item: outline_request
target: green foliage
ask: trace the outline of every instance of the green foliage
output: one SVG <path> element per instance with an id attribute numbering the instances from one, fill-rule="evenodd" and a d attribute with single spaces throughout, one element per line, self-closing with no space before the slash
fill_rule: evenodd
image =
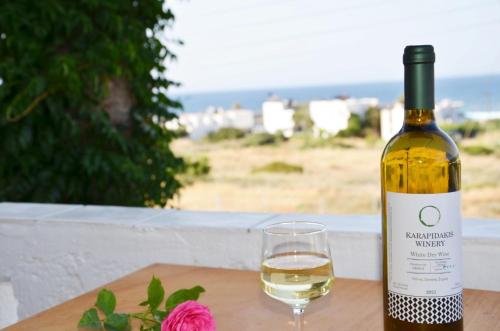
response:
<path id="1" fill-rule="evenodd" d="M 381 132 L 380 115 L 381 110 L 377 107 L 370 107 L 365 113 L 363 124 L 363 127 L 366 135 L 375 135 L 380 136 Z"/>
<path id="2" fill-rule="evenodd" d="M 459 136 L 462 138 L 474 138 L 478 134 L 484 130 L 479 123 L 474 121 L 467 121 L 460 124 L 444 124 L 440 126 L 442 129 L 452 136 Z"/>
<path id="3" fill-rule="evenodd" d="M 179 103 L 171 100 L 163 93 L 174 83 L 165 77 L 165 62 L 175 57 L 156 36 L 173 24 L 174 16 L 162 0 L 146 0 L 140 1 L 118 0 L 33 1 L 21 0 L 0 2 L 0 145 L 3 160 L 0 164 L 0 200 L 119 205 L 165 205 L 181 185 L 174 175 L 184 168 L 183 160 L 174 156 L 168 145 L 173 136 L 162 125 L 175 116 L 168 110 L 182 107 Z"/>
<path id="4" fill-rule="evenodd" d="M 200 157 L 199 159 L 195 160 L 186 159 L 186 164 L 187 162 L 186 171 L 183 173 L 185 174 L 192 177 L 201 177 L 205 176 L 209 174 L 211 170 L 211 167 L 209 161 L 207 157 Z"/>
<path id="5" fill-rule="evenodd" d="M 102 329 L 102 324 L 99 318 L 97 310 L 95 308 L 91 308 L 84 312 L 83 315 L 78 324 L 78 327 L 90 329 Z"/>
<path id="6" fill-rule="evenodd" d="M 344 149 L 353 148 L 354 146 L 346 142 L 340 138 L 331 136 L 327 138 L 323 138 L 319 137 L 318 138 L 308 135 L 303 137 L 303 144 L 302 148 L 308 149 L 309 148 L 340 148 Z"/>
<path id="7" fill-rule="evenodd" d="M 495 152 L 494 149 L 485 146 L 479 145 L 473 145 L 469 146 L 466 146 L 461 149 L 466 153 L 470 155 L 475 155 L 473 156 L 480 155 L 490 155 L 494 153 Z"/>
<path id="8" fill-rule="evenodd" d="M 170 131 L 172 132 L 173 137 L 177 138 L 181 138 L 188 137 L 189 135 L 185 126 L 180 126 L 178 129 Z"/>
<path id="9" fill-rule="evenodd" d="M 244 146 L 250 147 L 253 146 L 274 145 L 281 142 L 285 141 L 285 138 L 282 133 L 271 134 L 266 132 L 258 132 L 260 133 L 255 133 L 250 135 L 245 139 Z"/>
<path id="10" fill-rule="evenodd" d="M 369 146 L 373 147 L 382 142 L 380 138 L 380 136 L 372 134 L 367 134 L 364 138 L 366 145 Z"/>
<path id="11" fill-rule="evenodd" d="M 275 162 L 272 162 L 261 167 L 255 168 L 254 167 L 253 172 L 259 172 L 280 173 L 302 173 L 303 171 L 303 167 L 299 165 L 290 164 L 284 162 L 279 161 Z"/>
<path id="12" fill-rule="evenodd" d="M 114 293 L 106 289 L 102 289 L 98 294 L 98 296 L 97 301 L 95 305 L 107 316 L 114 312 L 114 310 L 116 306 L 116 299 Z"/>
<path id="13" fill-rule="evenodd" d="M 212 132 L 211 132 L 206 136 L 206 140 L 210 142 L 218 142 L 226 140 L 231 140 L 243 138 L 246 134 L 246 131 L 237 128 L 233 128 L 227 127 L 229 128 L 222 128 L 216 131 Z"/>
<path id="14" fill-rule="evenodd" d="M 98 294 L 96 306 L 99 310 L 92 308 L 84 312 L 78 324 L 78 328 L 103 330 L 110 331 L 127 331 L 131 329 L 130 318 L 140 320 L 140 331 L 160 331 L 161 323 L 176 306 L 189 300 L 197 300 L 201 293 L 205 292 L 204 288 L 200 286 L 196 286 L 190 289 L 181 289 L 171 294 L 165 302 L 165 310 L 158 309 L 161 305 L 165 296 L 165 291 L 160 279 L 153 276 L 148 286 L 147 293 L 147 299 L 140 303 L 139 306 L 147 307 L 143 312 L 127 314 L 123 313 L 115 313 L 116 300 L 115 295 L 112 291 L 102 289 Z M 102 319 L 99 315 L 104 316 Z"/>
<path id="15" fill-rule="evenodd" d="M 195 180 L 200 179 L 206 178 L 210 174 L 211 168 L 208 157 L 201 157 L 197 159 L 184 158 L 186 165 L 184 170 L 180 176 L 178 176 L 183 185 L 187 185 L 192 184 Z"/>
<path id="16" fill-rule="evenodd" d="M 205 292 L 204 288 L 200 286 L 196 286 L 190 289 L 182 289 L 175 292 L 166 300 L 165 304 L 165 308 L 167 312 L 172 311 L 175 307 L 184 302 L 192 300 L 197 300 L 201 293 Z"/>
<path id="17" fill-rule="evenodd" d="M 500 130 L 500 119 L 496 119 L 492 120 L 489 120 L 485 122 L 484 127 L 484 131 L 496 131 Z"/>
<path id="18" fill-rule="evenodd" d="M 130 321 L 129 316 L 128 314 L 117 314 L 113 313 L 108 315 L 107 315 L 104 321 L 104 327 L 106 331 L 126 331 L 131 329 Z"/>
<path id="19" fill-rule="evenodd" d="M 148 299 L 147 301 L 149 306 L 151 310 L 156 310 L 160 305 L 164 298 L 164 290 L 160 280 L 157 278 L 153 276 L 153 277 L 148 287 Z"/>
<path id="20" fill-rule="evenodd" d="M 351 114 L 348 121 L 348 127 L 345 129 L 338 132 L 337 136 L 342 137 L 361 137 L 363 134 L 363 121 L 361 117 L 359 115 L 355 114 Z"/>
<path id="21" fill-rule="evenodd" d="M 295 124 L 295 131 L 309 131 L 311 130 L 313 126 L 313 122 L 310 116 L 308 104 L 303 104 L 301 105 L 295 109 L 295 111 L 293 115 L 293 119 Z"/>

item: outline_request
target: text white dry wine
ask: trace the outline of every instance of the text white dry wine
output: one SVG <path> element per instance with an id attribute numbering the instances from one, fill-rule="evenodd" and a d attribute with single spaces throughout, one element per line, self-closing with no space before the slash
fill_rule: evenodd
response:
<path id="1" fill-rule="evenodd" d="M 436 125 L 434 113 L 434 68 L 435 56 L 433 47 L 429 45 L 405 47 L 403 59 L 405 70 L 405 117 L 402 129 L 388 143 L 383 154 L 381 164 L 383 235 L 383 265 L 384 331 L 463 331 L 462 256 L 460 197 L 460 162 L 458 149 L 452 140 Z"/>
<path id="2" fill-rule="evenodd" d="M 333 274 L 331 260 L 326 256 L 307 252 L 299 253 L 301 252 L 293 253 L 278 254 L 270 257 L 263 261 L 261 268 L 261 285 L 265 293 L 274 298 L 295 307 L 305 307 L 310 301 L 326 295 L 330 291 L 333 280 Z"/>

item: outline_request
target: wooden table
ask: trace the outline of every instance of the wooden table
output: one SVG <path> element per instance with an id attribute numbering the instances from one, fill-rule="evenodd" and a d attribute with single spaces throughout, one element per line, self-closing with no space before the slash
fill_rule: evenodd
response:
<path id="1" fill-rule="evenodd" d="M 139 311 L 137 305 L 146 295 L 147 285 L 153 274 L 159 277 L 166 288 L 167 295 L 177 289 L 191 287 L 198 284 L 204 287 L 207 292 L 202 295 L 200 302 L 209 306 L 215 316 L 219 331 L 263 330 L 268 331 L 293 330 L 291 311 L 286 305 L 266 297 L 259 288 L 259 276 L 257 272 L 156 264 L 140 270 L 104 286 L 117 294 L 118 302 L 117 310 L 123 312 Z M 380 282 L 345 279 L 337 279 L 332 293 L 327 296 L 312 303 L 306 311 L 306 330 L 317 331 L 327 330 L 338 331 L 366 330 L 373 331 L 382 330 L 382 291 Z M 75 331 L 82 312 L 93 305 L 98 289 L 40 313 L 5 329 L 5 331 L 29 330 L 44 331 Z M 500 330 L 500 292 L 465 290 L 465 329 L 471 331 L 489 331 Z"/>

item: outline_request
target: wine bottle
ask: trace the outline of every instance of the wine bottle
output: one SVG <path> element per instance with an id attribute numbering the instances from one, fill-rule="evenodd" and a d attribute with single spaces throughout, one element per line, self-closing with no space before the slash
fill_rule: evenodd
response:
<path id="1" fill-rule="evenodd" d="M 460 198 L 460 160 L 458 150 L 452 139 L 436 125 L 434 113 L 434 68 L 435 56 L 434 49 L 431 45 L 406 46 L 403 57 L 405 93 L 404 97 L 405 111 L 403 127 L 389 142 L 385 148 L 381 162 L 382 204 L 383 270 L 384 331 L 452 331 L 463 330 L 462 255 Z"/>

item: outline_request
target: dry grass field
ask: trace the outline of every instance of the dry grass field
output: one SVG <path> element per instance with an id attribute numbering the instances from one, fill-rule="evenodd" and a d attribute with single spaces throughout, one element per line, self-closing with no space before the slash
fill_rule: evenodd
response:
<path id="1" fill-rule="evenodd" d="M 240 140 L 227 141 L 218 143 L 194 142 L 187 139 L 179 139 L 174 142 L 173 147 L 178 154 L 196 159 L 204 156 L 208 158 L 212 169 L 209 176 L 183 188 L 174 202 L 174 207 L 193 210 L 272 212 L 290 212 L 324 214 L 379 214 L 380 198 L 379 162 L 384 142 L 370 142 L 357 138 L 342 140 L 353 147 L 303 148 L 303 142 L 297 139 L 271 146 L 245 147 Z M 500 156 L 497 150 L 497 154 L 472 156 L 462 152 L 463 213 L 466 218 L 500 218 Z M 304 172 L 280 173 L 255 172 L 255 169 L 276 161 L 302 166 Z M 500 140 L 500 135 L 495 132 L 472 140 L 463 142 L 463 146 L 478 144 L 497 145 Z"/>

